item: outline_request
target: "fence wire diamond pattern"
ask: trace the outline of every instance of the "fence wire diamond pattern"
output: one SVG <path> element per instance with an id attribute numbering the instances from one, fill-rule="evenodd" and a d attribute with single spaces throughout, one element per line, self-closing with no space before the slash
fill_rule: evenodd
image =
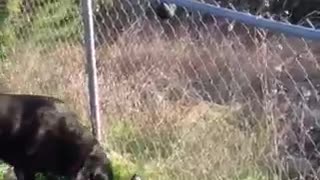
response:
<path id="1" fill-rule="evenodd" d="M 320 163 L 319 150 L 320 141 L 319 110 L 320 70 L 319 66 L 320 42 L 308 40 L 260 28 L 198 12 L 190 13 L 187 9 L 171 4 L 160 5 L 158 1 L 136 0 L 96 0 L 93 5 L 94 9 L 95 37 L 100 94 L 101 114 L 104 136 L 107 146 L 115 160 L 120 162 L 119 171 L 128 172 L 138 171 L 146 179 L 296 179 L 318 179 Z M 2 36 L 5 42 L 1 50 L 3 61 L 1 77 L 10 91 L 49 94 L 62 97 L 82 116 L 84 124 L 88 123 L 85 60 L 83 44 L 83 29 L 80 0 L 9 0 L 6 5 L 8 11 Z M 240 1 L 205 2 L 240 11 L 244 11 L 278 20 L 285 19 L 286 9 L 279 13 L 279 6 L 274 5 L 272 1 L 260 1 L 256 5 L 244 0 Z M 317 27 L 316 9 L 311 9 L 313 17 L 296 22 L 298 15 L 285 20 L 311 27 Z M 289 13 L 301 14 L 296 5 L 288 4 L 294 6 Z M 320 7 L 319 3 L 310 0 L 310 8 Z M 299 1 L 299 6 L 308 6 Z"/>

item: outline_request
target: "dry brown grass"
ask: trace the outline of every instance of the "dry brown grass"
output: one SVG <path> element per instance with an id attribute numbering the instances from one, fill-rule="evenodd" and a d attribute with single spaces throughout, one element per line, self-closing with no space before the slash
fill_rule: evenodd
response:
<path id="1" fill-rule="evenodd" d="M 253 115 L 257 112 L 265 110 L 265 106 L 262 102 L 263 96 L 261 88 L 261 75 L 269 74 L 275 66 L 280 64 L 285 56 L 291 56 L 292 52 L 287 49 L 280 51 L 276 47 L 281 44 L 274 40 L 262 41 L 253 47 L 249 48 L 234 37 L 227 38 L 223 37 L 218 41 L 203 32 L 202 39 L 195 40 L 189 36 L 185 36 L 172 40 L 165 39 L 155 33 L 147 37 L 135 36 L 134 31 L 126 36 L 121 37 L 116 44 L 98 48 L 98 58 L 100 93 L 105 137 L 106 142 L 113 151 L 134 162 L 140 171 L 150 175 L 150 179 L 264 179 L 268 177 L 260 165 L 265 159 L 265 152 L 270 146 L 270 129 L 258 125 L 258 130 L 242 131 L 237 124 L 245 124 L 248 116 L 238 115 L 244 106 L 240 106 L 234 103 L 239 102 L 247 105 L 245 112 Z M 84 52 L 80 45 L 74 45 L 62 44 L 49 51 L 43 52 L 37 47 L 24 44 L 16 47 L 6 62 L 1 65 L 1 78 L 9 88 L 11 92 L 54 95 L 63 99 L 81 115 L 84 123 L 88 124 L 86 109 L 87 108 Z"/>
<path id="2" fill-rule="evenodd" d="M 28 44 L 18 45 L 15 50 L 1 68 L 2 72 L 2 79 L 4 83 L 12 93 L 23 93 L 38 94 L 51 95 L 62 98 L 84 117 L 86 115 L 85 110 L 87 102 L 85 97 L 86 89 L 86 83 L 84 73 L 84 67 L 83 50 L 78 46 L 63 45 L 50 52 L 46 51 Z"/>

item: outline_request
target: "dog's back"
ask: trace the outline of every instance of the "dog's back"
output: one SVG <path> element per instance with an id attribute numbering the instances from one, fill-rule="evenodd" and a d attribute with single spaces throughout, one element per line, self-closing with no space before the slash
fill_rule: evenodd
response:
<path id="1" fill-rule="evenodd" d="M 25 153 L 30 151 L 30 147 L 34 142 L 37 135 L 42 126 L 38 116 L 41 109 L 45 108 L 55 110 L 58 104 L 64 102 L 56 98 L 43 96 L 34 95 L 4 94 L 0 94 L 0 158 L 7 163 L 16 166 L 25 166 L 27 162 L 27 157 Z"/>
<path id="2" fill-rule="evenodd" d="M 18 94 L 6 94 L 0 93 L 0 110 L 2 110 L 10 107 L 13 108 L 23 108 L 26 112 L 35 110 L 41 107 L 54 107 L 58 104 L 65 104 L 63 103 L 65 102 L 58 98 L 47 96 L 36 95 Z"/>
<path id="3" fill-rule="evenodd" d="M 83 179 L 88 179 L 87 171 L 98 177 L 92 179 L 104 179 L 112 180 L 113 176 L 110 162 L 99 143 L 93 136 L 90 131 L 80 124 L 77 115 L 65 107 L 63 101 L 59 99 L 51 97 L 35 95 L 22 95 L 0 94 L 0 158 L 28 177 L 32 177 L 35 172 L 53 173 L 53 174 L 73 177 L 80 173 Z"/>
<path id="4" fill-rule="evenodd" d="M 91 133 L 84 128 L 78 121 L 78 118 L 76 114 L 72 112 L 59 112 L 54 109 L 45 108 L 41 108 L 38 112 L 40 127 L 37 132 L 33 137 L 33 141 L 29 143 L 26 154 L 28 165 L 39 172 L 49 172 L 64 176 L 71 175 L 79 170 L 95 145 L 98 145 L 98 141 L 93 137 Z"/>

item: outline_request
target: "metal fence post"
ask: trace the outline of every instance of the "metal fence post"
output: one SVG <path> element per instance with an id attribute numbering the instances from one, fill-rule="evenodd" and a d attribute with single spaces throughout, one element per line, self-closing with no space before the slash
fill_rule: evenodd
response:
<path id="1" fill-rule="evenodd" d="M 93 17 L 92 0 L 82 0 L 82 8 L 84 27 L 84 32 L 85 48 L 86 52 L 87 66 L 86 68 L 88 75 L 89 101 L 90 105 L 90 115 L 92 127 L 92 131 L 95 137 L 100 141 L 101 139 L 101 129 L 100 112 L 99 97 L 98 95 L 99 93 L 97 75 L 96 60 L 95 53 L 94 30 Z"/>

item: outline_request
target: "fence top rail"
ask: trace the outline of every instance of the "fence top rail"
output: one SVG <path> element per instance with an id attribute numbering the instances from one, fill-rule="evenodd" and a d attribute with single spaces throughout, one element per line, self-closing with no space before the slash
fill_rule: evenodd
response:
<path id="1" fill-rule="evenodd" d="M 196 11 L 202 14 L 211 14 L 214 16 L 218 16 L 226 18 L 230 20 L 233 20 L 260 28 L 268 29 L 274 31 L 286 34 L 290 36 L 295 36 L 311 40 L 320 40 L 320 30 L 305 27 L 291 24 L 283 22 L 279 22 L 274 20 L 268 19 L 261 17 L 252 15 L 248 13 L 235 11 L 227 8 L 218 7 L 212 4 L 204 3 L 192 0 L 160 0 L 161 2 L 168 3 L 176 4 L 178 6 L 186 8 L 190 11 Z"/>

